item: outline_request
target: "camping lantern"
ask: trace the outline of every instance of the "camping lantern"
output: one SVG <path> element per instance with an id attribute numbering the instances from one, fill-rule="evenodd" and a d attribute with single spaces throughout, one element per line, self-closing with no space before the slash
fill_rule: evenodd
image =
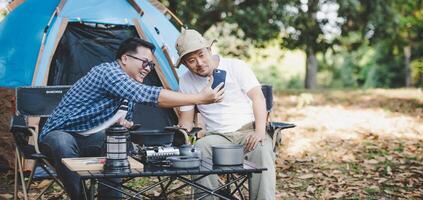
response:
<path id="1" fill-rule="evenodd" d="M 115 124 L 106 130 L 106 161 L 104 167 L 104 171 L 111 172 L 124 172 L 129 171 L 130 167 L 127 157 L 127 143 L 128 129 L 120 125 Z"/>

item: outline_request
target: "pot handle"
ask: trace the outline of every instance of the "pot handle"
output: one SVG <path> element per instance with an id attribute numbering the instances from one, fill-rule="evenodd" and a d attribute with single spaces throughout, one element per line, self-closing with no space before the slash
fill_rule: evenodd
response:
<path id="1" fill-rule="evenodd" d="M 194 127 L 188 132 L 189 131 L 185 128 L 176 126 L 168 126 L 163 129 L 168 130 L 180 132 L 184 131 L 185 132 L 189 135 L 195 135 L 200 131 L 203 129 L 199 127 Z"/>
<path id="2" fill-rule="evenodd" d="M 135 124 L 128 130 L 130 131 L 134 131 L 140 128 L 141 126 L 141 124 Z"/>

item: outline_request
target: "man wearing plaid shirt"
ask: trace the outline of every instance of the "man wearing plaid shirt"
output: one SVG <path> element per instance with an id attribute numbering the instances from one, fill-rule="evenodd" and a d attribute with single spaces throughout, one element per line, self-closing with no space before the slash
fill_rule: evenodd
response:
<path id="1" fill-rule="evenodd" d="M 135 103 L 146 103 L 166 107 L 171 107 L 194 104 L 207 104 L 221 101 L 223 97 L 223 89 L 217 88 L 211 89 L 211 83 L 199 93 L 187 95 L 158 87 L 141 84 L 146 76 L 154 66 L 153 57 L 154 45 L 138 38 L 130 38 L 122 43 L 117 52 L 115 61 L 101 64 L 92 68 L 90 72 L 75 83 L 63 98 L 45 124 L 40 135 L 40 145 L 47 155 L 51 156 L 59 177 L 62 181 L 69 196 L 73 199 L 82 199 L 82 188 L 80 179 L 60 162 L 62 158 L 86 156 L 99 156 L 102 151 L 105 139 L 104 131 L 89 134 L 83 133 L 109 120 L 117 111 L 123 100 L 128 100 L 128 113 L 125 119 L 121 119 L 119 123 L 129 129 L 133 124 L 131 120 Z M 101 187 L 98 194 L 104 194 Z"/>

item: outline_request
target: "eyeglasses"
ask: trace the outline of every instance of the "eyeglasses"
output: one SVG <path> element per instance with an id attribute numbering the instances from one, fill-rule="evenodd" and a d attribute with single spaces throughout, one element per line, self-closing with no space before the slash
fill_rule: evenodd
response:
<path id="1" fill-rule="evenodd" d="M 145 68 L 146 67 L 150 67 L 150 69 L 153 69 L 155 67 L 155 63 L 153 63 L 153 62 L 146 59 L 142 59 L 132 55 L 126 54 L 128 56 L 135 59 L 143 62 L 142 66 Z"/>

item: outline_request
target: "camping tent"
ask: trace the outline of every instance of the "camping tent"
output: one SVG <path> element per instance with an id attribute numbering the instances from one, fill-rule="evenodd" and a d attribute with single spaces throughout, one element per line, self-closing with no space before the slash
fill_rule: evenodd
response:
<path id="1" fill-rule="evenodd" d="M 166 16 L 148 1 L 144 0 L 53 0 L 46 1 L 37 0 L 26 0 L 8 15 L 0 24 L 0 87 L 6 87 L 71 84 L 89 70 L 93 65 L 113 59 L 113 55 L 119 43 L 124 39 L 131 36 L 138 36 L 152 42 L 158 49 L 155 53 L 156 61 L 159 66 L 157 72 L 163 86 L 174 90 L 178 88 L 176 72 L 169 60 L 175 61 L 177 56 L 174 45 L 179 32 Z M 181 68 L 177 73 L 181 73 L 185 70 Z M 162 50 L 165 45 L 167 50 Z"/>
<path id="2" fill-rule="evenodd" d="M 91 67 L 106 61 L 114 60 L 114 54 L 120 42 L 129 37 L 136 36 L 153 43 L 156 47 L 154 54 L 157 68 L 146 78 L 146 83 L 174 90 L 178 90 L 178 74 L 185 72 L 186 68 L 175 69 L 172 63 L 176 61 L 177 55 L 174 45 L 179 32 L 166 16 L 149 1 L 157 3 L 157 1 L 135 0 L 51 0 L 47 1 L 39 0 L 16 0 L 22 3 L 13 10 L 0 24 L 0 87 L 7 87 L 12 88 L 20 86 L 71 85 L 89 71 Z M 175 117 L 174 110 L 155 108 L 144 105 L 137 105 L 136 110 L 143 110 L 134 116 L 135 120 L 141 122 L 145 128 L 154 128 L 175 124 Z"/>

